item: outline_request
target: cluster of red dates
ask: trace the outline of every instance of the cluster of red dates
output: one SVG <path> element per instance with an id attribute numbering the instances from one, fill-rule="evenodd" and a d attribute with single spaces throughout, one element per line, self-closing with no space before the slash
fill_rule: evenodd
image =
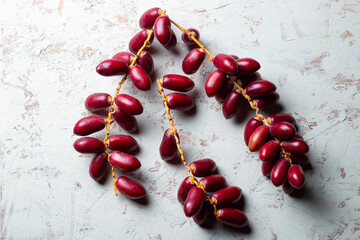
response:
<path id="1" fill-rule="evenodd" d="M 140 149 L 137 141 L 129 135 L 110 135 L 109 125 L 115 120 L 127 132 L 137 132 L 138 126 L 135 116 L 143 113 L 143 107 L 139 100 L 131 96 L 119 93 L 122 84 L 128 76 L 136 88 L 143 91 L 151 90 L 151 80 L 149 76 L 154 70 L 154 61 L 145 49 L 151 46 L 154 36 L 167 50 L 173 50 L 177 43 L 176 35 L 171 28 L 172 24 L 183 31 L 182 40 L 189 46 L 193 48 L 183 60 L 182 67 L 185 74 L 193 74 L 199 69 L 207 54 L 216 68 L 206 80 L 205 89 L 207 95 L 222 103 L 224 116 L 227 120 L 237 114 L 241 98 L 245 97 L 252 108 L 256 110 L 257 116 L 249 120 L 245 128 L 244 139 L 251 152 L 260 150 L 259 157 L 263 161 L 262 171 L 265 176 L 270 176 L 274 186 L 283 186 L 284 191 L 290 194 L 294 188 L 302 188 L 305 178 L 302 167 L 310 162 L 305 154 L 308 150 L 308 146 L 296 131 L 294 118 L 287 114 L 275 114 L 266 119 L 258 113 L 259 109 L 276 104 L 279 98 L 274 84 L 261 78 L 258 72 L 260 65 L 256 60 L 249 58 L 239 58 L 235 55 L 219 54 L 214 57 L 198 40 L 200 35 L 196 29 L 185 29 L 175 23 L 159 8 L 151 8 L 141 16 L 139 23 L 142 30 L 129 41 L 129 52 L 121 52 L 102 62 L 96 67 L 96 71 L 103 76 L 125 75 L 113 97 L 105 93 L 95 93 L 86 98 L 85 107 L 96 114 L 101 110 L 108 109 L 108 119 L 98 115 L 83 118 L 75 124 L 74 133 L 80 136 L 86 136 L 106 128 L 107 132 L 103 141 L 93 137 L 84 137 L 75 141 L 74 148 L 81 153 L 96 153 L 90 165 L 90 176 L 100 182 L 106 173 L 107 161 L 111 165 L 116 188 L 126 196 L 132 199 L 141 199 L 147 194 L 142 185 L 124 176 L 115 178 L 114 167 L 124 172 L 132 172 L 140 168 L 141 162 L 133 155 Z M 216 163 L 210 159 L 203 159 L 192 162 L 188 167 L 169 110 L 190 111 L 194 105 L 192 98 L 184 93 L 193 89 L 195 84 L 189 77 L 173 74 L 169 74 L 158 80 L 159 91 L 162 95 L 171 126 L 165 132 L 159 149 L 161 158 L 166 161 L 176 158 L 179 151 L 183 162 L 190 172 L 190 176 L 185 178 L 178 189 L 178 201 L 184 205 L 185 216 L 193 218 L 198 225 L 204 223 L 208 216 L 210 205 L 214 207 L 216 218 L 222 223 L 239 228 L 247 226 L 247 217 L 241 210 L 228 207 L 239 201 L 242 195 L 242 190 L 235 186 L 228 186 L 225 177 L 216 174 Z M 178 91 L 165 96 L 162 88 Z M 202 178 L 199 182 L 196 177 Z"/>

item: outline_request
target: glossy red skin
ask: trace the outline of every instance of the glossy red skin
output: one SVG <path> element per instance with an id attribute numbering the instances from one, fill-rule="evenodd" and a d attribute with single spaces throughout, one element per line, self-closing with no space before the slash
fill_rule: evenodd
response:
<path id="1" fill-rule="evenodd" d="M 165 45 L 170 42 L 172 34 L 171 28 L 171 24 L 170 20 L 168 16 L 161 16 L 157 18 L 154 25 L 154 31 L 155 35 L 159 42 L 163 45 Z"/>
<path id="2" fill-rule="evenodd" d="M 285 158 L 280 158 L 275 164 L 272 169 L 271 174 L 271 180 L 273 184 L 277 187 L 282 185 L 287 179 L 287 173 L 290 166 L 290 165 L 289 161 Z"/>
<path id="3" fill-rule="evenodd" d="M 111 150 L 116 150 L 124 152 L 129 153 L 135 152 L 139 150 L 139 146 L 136 140 L 132 137 L 128 135 L 113 135 L 109 137 L 109 143 L 108 148 Z"/>
<path id="4" fill-rule="evenodd" d="M 217 55 L 216 55 L 213 61 L 214 66 L 223 72 L 227 74 L 236 74 L 238 70 L 238 66 L 236 60 L 232 57 L 228 55 L 224 54 L 219 54 Z"/>
<path id="5" fill-rule="evenodd" d="M 166 97 L 168 101 L 168 107 L 173 110 L 186 111 L 192 110 L 191 109 L 195 106 L 191 97 L 185 94 L 175 93 L 171 93 L 166 96 Z"/>
<path id="6" fill-rule="evenodd" d="M 248 122 L 246 126 L 245 125 L 244 136 L 244 140 L 247 146 L 248 146 L 249 140 L 252 134 L 259 126 L 263 125 L 263 122 L 257 119 L 253 118 L 251 118 Z"/>
<path id="7" fill-rule="evenodd" d="M 96 181 L 100 182 L 102 180 L 106 173 L 107 163 L 107 154 L 97 154 L 92 160 L 90 165 L 89 168 L 89 173 L 92 178 Z"/>
<path id="8" fill-rule="evenodd" d="M 137 64 L 141 66 L 145 71 L 149 76 L 153 71 L 154 69 L 154 64 L 153 60 L 151 56 L 148 52 L 144 51 L 140 54 L 140 55 L 138 59 Z"/>
<path id="9" fill-rule="evenodd" d="M 176 35 L 172 29 L 171 31 L 171 36 L 170 41 L 166 44 L 164 46 L 167 50 L 171 51 L 174 50 L 177 44 L 177 39 Z"/>
<path id="10" fill-rule="evenodd" d="M 279 94 L 275 92 L 267 96 L 259 97 L 254 98 L 253 100 L 260 109 L 267 107 L 268 107 L 277 103 L 279 99 Z"/>
<path id="11" fill-rule="evenodd" d="M 128 70 L 128 64 L 126 61 L 119 59 L 109 59 L 100 63 L 96 68 L 97 73 L 98 73 L 103 76 L 112 76 L 121 75 L 125 74 Z"/>
<path id="12" fill-rule="evenodd" d="M 92 112 L 94 112 L 108 108 L 110 106 L 110 102 L 108 101 L 112 98 L 111 97 L 109 94 L 105 93 L 95 93 L 88 96 L 85 102 L 85 105 L 86 109 Z"/>
<path id="13" fill-rule="evenodd" d="M 113 166 L 122 171 L 127 172 L 131 172 L 135 171 L 141 167 L 141 163 L 140 162 L 137 158 L 132 155 L 122 152 L 118 151 L 114 151 L 110 154 L 109 159 L 109 161 Z"/>
<path id="14" fill-rule="evenodd" d="M 73 130 L 74 134 L 81 136 L 86 136 L 93 133 L 101 130 L 105 128 L 105 122 L 102 116 L 90 116 L 81 119 L 77 122 Z"/>
<path id="15" fill-rule="evenodd" d="M 119 176 L 116 182 L 116 186 L 117 190 L 123 194 L 128 198 L 133 199 L 140 199 L 145 197 L 146 195 L 146 191 L 144 187 L 139 183 L 128 178 L 124 176 Z"/>
<path id="16" fill-rule="evenodd" d="M 302 139 L 303 141 L 303 137 L 298 133 L 296 133 L 293 137 L 293 139 Z"/>
<path id="17" fill-rule="evenodd" d="M 103 142 L 98 139 L 91 137 L 85 137 L 78 139 L 74 142 L 73 146 L 77 152 L 88 154 L 86 153 L 100 153 L 104 152 L 106 148 Z"/>
<path id="18" fill-rule="evenodd" d="M 246 215 L 241 211 L 237 209 L 231 208 L 223 208 L 219 210 L 218 209 L 219 213 L 217 213 L 217 219 L 222 223 L 231 226 L 235 228 L 242 228 L 248 226 L 248 220 Z"/>
<path id="19" fill-rule="evenodd" d="M 304 141 L 300 139 L 296 139 L 292 140 L 287 140 L 282 142 L 282 144 L 281 144 L 285 151 L 297 154 L 298 153 L 307 153 L 309 149 L 309 148 L 305 141 Z"/>
<path id="20" fill-rule="evenodd" d="M 261 80 L 261 75 L 257 72 L 253 73 L 242 73 L 237 76 L 237 80 L 240 80 L 243 88 L 247 88 L 246 87 L 248 84 L 258 80 Z"/>
<path id="21" fill-rule="evenodd" d="M 199 68 L 203 62 L 205 58 L 205 53 L 202 49 L 198 48 L 196 48 L 192 50 L 187 54 L 182 63 L 182 68 L 185 74 L 192 74 L 196 72 Z"/>
<path id="22" fill-rule="evenodd" d="M 140 18 L 139 22 L 140 28 L 145 29 L 151 29 L 154 24 L 156 20 L 159 16 L 159 12 L 160 8 L 155 7 L 157 8 L 152 8 L 143 13 L 141 17 Z"/>
<path id="23" fill-rule="evenodd" d="M 193 40 L 189 38 L 187 34 L 184 31 L 182 34 L 182 39 L 186 45 L 192 46 L 196 44 Z M 186 30 L 191 33 L 191 32 L 195 33 L 195 36 L 194 36 L 198 41 L 200 37 L 200 34 L 198 30 L 193 28 L 190 28 Z"/>
<path id="24" fill-rule="evenodd" d="M 168 132 L 172 129 L 167 129 L 164 133 L 162 141 L 159 148 L 160 155 L 163 160 L 167 161 L 171 160 L 177 156 L 178 151 L 176 143 L 176 139 L 175 139 L 174 135 L 170 134 L 170 132 Z"/>
<path id="25" fill-rule="evenodd" d="M 242 95 L 235 90 L 234 90 L 229 93 L 222 106 L 222 111 L 225 118 L 228 119 L 233 118 L 236 114 L 237 113 L 240 101 L 242 99 Z"/>
<path id="26" fill-rule="evenodd" d="M 118 108 L 116 108 L 114 113 L 113 115 L 114 119 L 120 127 L 129 132 L 135 132 L 138 130 L 138 126 L 137 121 L 135 117 L 126 113 L 120 109 Z"/>
<path id="27" fill-rule="evenodd" d="M 298 164 L 304 166 L 308 165 L 310 162 L 310 161 L 307 155 L 305 154 L 298 154 L 290 153 L 290 156 L 289 156 L 292 161 L 293 164 Z"/>
<path id="28" fill-rule="evenodd" d="M 150 78 L 143 68 L 139 65 L 135 65 L 130 69 L 129 74 L 130 78 L 133 83 L 139 90 L 146 91 L 150 90 L 151 86 L 151 80 Z"/>
<path id="29" fill-rule="evenodd" d="M 215 173 L 217 168 L 216 165 L 215 161 L 211 160 L 213 159 L 206 158 L 204 159 L 197 160 L 193 162 L 188 166 L 195 168 L 193 170 L 194 175 L 197 177 L 204 177 Z"/>
<path id="30" fill-rule="evenodd" d="M 134 55 L 132 53 L 128 52 L 120 52 L 116 54 L 111 58 L 114 59 L 118 59 L 123 60 L 128 63 L 129 66 L 131 64 L 133 59 L 134 59 Z"/>
<path id="31" fill-rule="evenodd" d="M 203 184 L 205 190 L 210 192 L 214 192 L 224 188 L 227 187 L 227 182 L 225 178 L 223 176 L 219 175 L 211 175 L 201 179 L 199 183 Z"/>
<path id="32" fill-rule="evenodd" d="M 274 124 L 273 123 L 282 121 L 284 122 L 293 123 L 291 124 L 295 123 L 295 119 L 289 114 L 280 113 L 276 114 L 273 114 L 268 117 L 267 120 L 270 124 Z"/>
<path id="33" fill-rule="evenodd" d="M 265 145 L 264 144 L 261 148 L 259 152 L 259 156 L 260 160 L 264 161 L 268 161 L 272 159 L 280 153 L 281 149 L 281 148 L 280 144 L 273 140 L 270 140 L 272 141 L 268 141 Z"/>
<path id="34" fill-rule="evenodd" d="M 235 203 L 239 201 L 242 195 L 242 190 L 238 187 L 234 186 L 230 186 L 225 188 L 224 188 L 213 193 L 211 198 L 216 200 L 216 206 L 221 207 L 225 206 L 226 205 Z"/>
<path id="35" fill-rule="evenodd" d="M 251 135 L 250 137 L 248 146 L 250 151 L 256 151 L 260 149 L 266 142 L 269 136 L 269 129 L 266 125 L 262 125 L 258 127 L 257 127 Z"/>
<path id="36" fill-rule="evenodd" d="M 248 84 L 246 88 L 246 93 L 251 97 L 267 96 L 276 91 L 276 86 L 272 83 L 268 81 L 264 80 L 260 80 Z"/>
<path id="37" fill-rule="evenodd" d="M 187 177 L 186 177 L 180 185 L 177 193 L 177 197 L 178 201 L 182 204 L 184 204 L 185 201 L 191 188 L 195 186 L 194 184 L 189 181 L 190 177 L 191 176 Z"/>
<path id="38" fill-rule="evenodd" d="M 292 186 L 297 189 L 299 189 L 303 187 L 305 182 L 305 176 L 302 167 L 299 165 L 293 165 L 289 168 L 288 173 L 288 180 L 291 185 Z"/>
<path id="39" fill-rule="evenodd" d="M 143 29 L 145 30 L 142 30 L 138 33 L 130 40 L 129 45 L 129 49 L 131 53 L 137 54 L 137 53 L 144 44 L 148 36 L 150 30 Z M 154 41 L 153 40 L 153 35 L 150 39 L 150 42 Z"/>
<path id="40" fill-rule="evenodd" d="M 212 97 L 216 95 L 224 84 L 227 79 L 226 74 L 219 70 L 214 70 L 209 76 L 206 81 L 205 86 L 205 90 L 208 97 Z"/>
<path id="41" fill-rule="evenodd" d="M 230 92 L 233 90 L 234 86 L 232 82 L 230 81 L 226 81 L 217 93 L 216 92 L 215 98 L 217 101 L 221 103 L 224 102 L 224 101 Z"/>
<path id="42" fill-rule="evenodd" d="M 209 213 L 209 209 L 207 204 L 205 203 L 207 202 L 205 202 L 199 213 L 194 216 L 193 217 L 194 222 L 198 225 L 200 225 L 204 223 L 207 219 Z"/>
<path id="43" fill-rule="evenodd" d="M 240 58 L 236 55 L 229 55 L 232 57 L 236 60 Z"/>
<path id="44" fill-rule="evenodd" d="M 278 159 L 279 158 L 275 158 L 273 159 L 272 159 L 268 161 L 264 161 L 262 164 L 262 174 L 267 177 L 269 177 L 273 168 L 273 167 L 275 163 Z"/>
<path id="45" fill-rule="evenodd" d="M 180 92 L 185 92 L 189 91 L 193 89 L 195 85 L 193 81 L 189 78 L 185 76 L 174 74 L 168 74 L 164 76 L 163 75 L 162 84 L 163 88 Z"/>
<path id="46" fill-rule="evenodd" d="M 197 187 L 192 187 L 189 192 L 185 201 L 184 206 L 184 212 L 187 217 L 192 217 L 200 212 L 204 203 L 205 199 L 204 193 L 202 189 Z"/>
<path id="47" fill-rule="evenodd" d="M 285 193 L 289 195 L 291 195 L 294 191 L 295 190 L 293 186 L 291 186 L 291 184 L 287 181 L 286 181 L 282 184 L 282 188 Z"/>
<path id="48" fill-rule="evenodd" d="M 270 134 L 276 138 L 285 139 L 293 138 L 296 132 L 296 130 L 294 126 L 290 123 L 280 121 L 282 122 L 276 122 L 270 125 Z"/>
<path id="49" fill-rule="evenodd" d="M 260 65 L 257 61 L 251 58 L 243 58 L 239 59 L 236 59 L 236 61 L 238 65 L 238 71 L 242 73 L 253 73 L 260 69 L 261 66 Z"/>
<path id="50" fill-rule="evenodd" d="M 118 108 L 127 113 L 131 115 L 138 115 L 143 113 L 143 109 L 142 105 L 139 100 L 134 97 L 131 96 L 126 94 L 118 94 L 115 98 L 115 103 L 118 107 Z"/>

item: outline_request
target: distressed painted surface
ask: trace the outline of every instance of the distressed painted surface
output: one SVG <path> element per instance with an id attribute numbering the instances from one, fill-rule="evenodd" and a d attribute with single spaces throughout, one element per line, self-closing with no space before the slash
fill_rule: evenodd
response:
<path id="1" fill-rule="evenodd" d="M 1 75 L 0 96 L 0 219 L 1 239 L 141 239 L 354 239 L 360 237 L 360 96 L 360 42 L 360 1 L 333 1 L 297 1 L 165 1 L 102 1 L 98 0 L 78 1 L 63 0 L 57 1 L 34 0 L 30 1 L 0 1 L 0 71 Z M 184 26 L 198 28 L 201 32 L 201 38 L 213 53 L 224 52 L 257 59 L 262 63 L 261 73 L 263 77 L 276 83 L 281 97 L 279 110 L 291 113 L 297 120 L 300 131 L 309 144 L 313 170 L 307 172 L 306 194 L 301 198 L 291 198 L 275 187 L 261 175 L 260 164 L 256 154 L 249 152 L 243 142 L 243 127 L 253 113 L 244 110 L 235 120 L 226 121 L 222 116 L 221 107 L 214 99 L 207 98 L 203 90 L 204 80 L 214 67 L 206 63 L 192 78 L 198 83 L 192 93 L 197 105 L 196 113 L 191 115 L 173 113 L 189 161 L 204 157 L 210 157 L 217 161 L 221 173 L 227 177 L 229 183 L 240 186 L 244 190 L 245 202 L 244 210 L 249 217 L 251 233 L 242 233 L 218 224 L 209 229 L 199 228 L 192 220 L 185 217 L 176 199 L 177 186 L 186 175 L 183 165 L 165 163 L 159 157 L 158 148 L 163 132 L 168 126 L 155 82 L 151 91 L 144 93 L 137 90 L 129 83 L 125 84 L 123 92 L 132 94 L 142 101 L 146 110 L 138 119 L 141 130 L 135 137 L 139 142 L 142 150 L 138 155 L 143 167 L 132 176 L 146 187 L 149 197 L 147 203 L 137 203 L 122 197 L 114 197 L 110 179 L 101 186 L 88 176 L 88 167 L 91 157 L 75 153 L 71 144 L 77 137 L 72 134 L 73 125 L 79 118 L 90 115 L 84 108 L 84 99 L 93 92 L 113 93 L 120 77 L 103 78 L 93 71 L 98 62 L 110 57 L 118 51 L 126 50 L 129 39 L 139 30 L 138 20 L 141 13 L 152 6 L 164 7 L 169 15 Z M 167 52 L 156 42 L 152 51 L 156 66 L 156 78 L 168 73 L 181 73 L 181 61 L 188 51 L 183 43 L 179 43 L 175 54 Z M 114 125 L 112 133 L 123 133 Z M 94 135 L 102 138 L 104 131 Z"/>

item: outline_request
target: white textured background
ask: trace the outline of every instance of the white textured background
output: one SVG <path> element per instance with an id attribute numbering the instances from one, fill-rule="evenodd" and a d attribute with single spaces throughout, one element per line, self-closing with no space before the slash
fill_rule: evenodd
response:
<path id="1" fill-rule="evenodd" d="M 0 219 L 1 239 L 271 239 L 355 239 L 360 237 L 360 57 L 360 1 L 322 0 L 284 1 L 150 1 L 62 0 L 58 1 L 34 0 L 0 0 L 0 107 Z M 143 184 L 148 192 L 148 204 L 141 204 L 113 194 L 111 178 L 103 186 L 89 178 L 88 167 L 92 156 L 80 155 L 72 149 L 72 142 L 78 138 L 71 133 L 77 120 L 90 114 L 84 109 L 84 99 L 93 92 L 114 92 L 120 77 L 104 78 L 95 72 L 95 65 L 119 51 L 127 50 L 128 40 L 139 30 L 138 19 L 146 9 L 157 6 L 166 9 L 169 16 L 185 27 L 194 27 L 200 30 L 202 40 L 213 53 L 230 53 L 257 59 L 262 65 L 260 72 L 264 78 L 277 84 L 283 112 L 291 113 L 296 118 L 301 133 L 312 148 L 309 153 L 313 167 L 306 175 L 307 179 L 304 197 L 292 199 L 262 176 L 256 153 L 249 153 L 243 141 L 243 130 L 247 120 L 254 114 L 243 111 L 237 119 L 227 121 L 223 118 L 220 105 L 213 99 L 207 98 L 203 88 L 206 77 L 213 69 L 210 63 L 205 63 L 193 77 L 197 86 L 192 92 L 198 109 L 192 116 L 174 112 L 175 123 L 180 130 L 181 139 L 189 161 L 205 157 L 213 158 L 230 184 L 239 186 L 244 190 L 245 203 L 244 210 L 250 221 L 251 233 L 242 233 L 218 224 L 209 229 L 200 228 L 192 220 L 185 217 L 176 199 L 177 187 L 187 173 L 181 164 L 169 164 L 159 159 L 158 148 L 164 130 L 168 127 L 161 99 L 157 93 L 155 81 L 151 92 L 140 92 L 127 82 L 122 92 L 132 94 L 141 100 L 146 110 L 138 119 L 141 133 L 134 135 L 142 149 L 138 156 L 142 163 L 142 168 L 132 176 Z M 156 42 L 151 50 L 156 66 L 156 78 L 168 73 L 182 73 L 181 62 L 188 50 L 181 41 L 175 54 L 168 52 Z M 112 127 L 112 133 L 124 133 L 119 127 Z M 94 135 L 102 138 L 104 131 Z"/>

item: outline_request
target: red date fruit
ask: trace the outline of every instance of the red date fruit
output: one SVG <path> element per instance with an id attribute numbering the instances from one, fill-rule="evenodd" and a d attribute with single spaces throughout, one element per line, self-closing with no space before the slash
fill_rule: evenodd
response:
<path id="1" fill-rule="evenodd" d="M 200 212 L 201 209 L 204 203 L 205 198 L 204 193 L 202 189 L 197 187 L 192 187 L 194 188 L 191 188 L 188 194 L 184 204 L 184 212 L 187 217 L 192 217 Z"/>
<path id="2" fill-rule="evenodd" d="M 251 135 L 250 137 L 248 146 L 250 151 L 256 151 L 260 149 L 266 142 L 269 136 L 269 129 L 266 125 L 262 125 L 258 127 L 257 127 Z"/>
<path id="3" fill-rule="evenodd" d="M 305 141 L 304 141 L 300 139 L 295 139 L 293 140 L 287 140 L 282 142 L 281 145 L 284 149 L 285 151 L 293 153 L 304 153 L 308 152 L 309 148 Z"/>
<path id="4" fill-rule="evenodd" d="M 222 111 L 225 118 L 228 119 L 233 118 L 236 114 L 237 113 L 240 101 L 242 99 L 242 95 L 238 92 L 236 90 L 232 90 L 234 91 L 231 91 L 225 100 L 222 106 Z"/>
<path id="5" fill-rule="evenodd" d="M 204 223 L 207 219 L 209 211 L 208 207 L 208 203 L 207 205 L 205 201 L 203 205 L 203 206 L 200 211 L 199 213 L 194 216 L 193 217 L 194 222 L 198 225 L 200 225 Z"/>
<path id="6" fill-rule="evenodd" d="M 151 29 L 154 24 L 156 20 L 159 16 L 159 12 L 160 8 L 152 8 L 144 12 L 140 18 L 139 22 L 140 28 L 145 29 Z"/>
<path id="7" fill-rule="evenodd" d="M 267 96 L 276 91 L 276 86 L 272 83 L 268 81 L 264 80 L 260 80 L 248 84 L 246 88 L 246 93 L 251 97 Z"/>
<path id="8" fill-rule="evenodd" d="M 310 161 L 306 154 L 298 154 L 290 153 L 290 156 L 289 156 L 292 161 L 293 164 L 298 164 L 304 166 L 308 165 L 310 162 Z"/>
<path id="9" fill-rule="evenodd" d="M 216 93 L 218 93 L 225 82 L 227 78 L 226 79 L 226 74 L 219 70 L 214 70 L 209 76 L 206 81 L 205 86 L 205 90 L 208 97 L 212 97 L 216 95 Z"/>
<path id="10" fill-rule="evenodd" d="M 143 109 L 142 105 L 139 100 L 129 95 L 125 94 L 118 94 L 115 98 L 115 103 L 118 107 L 120 109 L 128 114 L 133 115 L 138 115 L 142 113 L 143 113 Z"/>
<path id="11" fill-rule="evenodd" d="M 287 175 L 290 165 L 289 161 L 285 158 L 280 158 L 275 164 L 271 172 L 271 180 L 273 184 L 277 187 L 282 185 L 287 179 Z"/>
<path id="12" fill-rule="evenodd" d="M 288 182 L 290 181 L 286 181 L 282 184 L 282 188 L 285 193 L 289 195 L 291 195 L 294 191 L 295 190 L 293 186 L 290 186 L 292 185 Z"/>
<path id="13" fill-rule="evenodd" d="M 77 151 L 81 153 L 100 153 L 104 152 L 106 148 L 103 142 L 98 139 L 91 137 L 84 137 L 79 139 L 74 142 L 73 146 L 75 149 Z"/>
<path id="14" fill-rule="evenodd" d="M 114 114 L 113 113 L 114 119 L 120 127 L 129 132 L 136 132 L 138 129 L 138 125 L 135 117 L 126 113 L 120 109 L 118 108 L 116 108 Z"/>
<path id="15" fill-rule="evenodd" d="M 255 118 L 251 118 L 248 122 L 246 126 L 245 125 L 244 136 L 244 140 L 247 146 L 248 146 L 249 140 L 252 134 L 257 128 L 263 124 L 263 122 Z"/>
<path id="16" fill-rule="evenodd" d="M 236 60 L 240 58 L 236 55 L 229 55 L 232 57 Z"/>
<path id="17" fill-rule="evenodd" d="M 121 75 L 125 74 L 128 70 L 128 64 L 126 61 L 118 59 L 109 59 L 100 63 L 96 68 L 97 73 L 98 73 L 103 76 L 112 76 Z"/>
<path id="18" fill-rule="evenodd" d="M 219 54 L 217 55 L 216 55 L 213 61 L 214 66 L 223 72 L 227 74 L 236 74 L 238 70 L 238 65 L 235 59 L 232 57 L 228 55 L 224 54 Z"/>
<path id="19" fill-rule="evenodd" d="M 217 93 L 216 92 L 215 98 L 217 101 L 221 103 L 224 102 L 224 101 L 230 92 L 233 90 L 234 86 L 232 82 L 230 81 L 226 81 Z"/>
<path id="20" fill-rule="evenodd" d="M 144 51 L 140 54 L 140 55 L 137 62 L 145 71 L 149 76 L 153 71 L 154 69 L 154 64 L 153 60 L 151 56 L 148 52 Z"/>
<path id="21" fill-rule="evenodd" d="M 259 152 L 259 156 L 260 160 L 264 161 L 268 161 L 272 159 L 280 153 L 281 149 L 281 148 L 280 144 L 273 140 L 270 140 L 272 141 L 268 141 L 265 145 L 264 144 L 261 148 Z"/>
<path id="22" fill-rule="evenodd" d="M 279 113 L 277 114 L 273 114 L 268 117 L 267 120 L 270 123 L 268 124 L 273 124 L 273 123 L 282 121 L 284 122 L 293 123 L 291 124 L 295 123 L 295 119 L 289 114 Z"/>
<path id="23" fill-rule="evenodd" d="M 166 98 L 168 103 L 168 107 L 173 110 L 186 111 L 187 111 L 191 110 L 194 106 L 193 101 L 191 97 L 185 94 L 175 93 L 171 93 L 166 96 Z"/>
<path id="24" fill-rule="evenodd" d="M 105 128 L 105 122 L 102 116 L 91 116 L 80 119 L 78 122 L 77 122 L 73 130 L 74 134 L 81 136 L 85 136 L 101 130 Z"/>
<path id="25" fill-rule="evenodd" d="M 303 140 L 303 137 L 298 133 L 296 133 L 293 137 L 293 139 L 299 139 Z"/>
<path id="26" fill-rule="evenodd" d="M 154 31 L 155 35 L 159 42 L 163 45 L 165 45 L 170 42 L 172 34 L 171 28 L 171 24 L 170 20 L 168 16 L 161 16 L 157 18 L 154 25 Z"/>
<path id="27" fill-rule="evenodd" d="M 111 58 L 114 59 L 119 59 L 125 61 L 129 65 L 131 64 L 134 58 L 134 55 L 132 53 L 128 52 L 120 52 L 116 54 Z"/>
<path id="28" fill-rule="evenodd" d="M 125 172 L 131 172 L 135 171 L 141 167 L 141 164 L 139 160 L 135 157 L 129 154 L 122 152 L 118 151 L 114 151 L 110 154 L 109 158 L 109 162 L 115 167 Z"/>
<path id="29" fill-rule="evenodd" d="M 217 168 L 216 165 L 215 161 L 211 160 L 213 159 L 206 158 L 204 159 L 197 160 L 193 162 L 189 165 L 189 166 L 196 177 L 204 177 L 215 173 Z"/>
<path id="30" fill-rule="evenodd" d="M 184 31 L 182 34 L 182 39 L 186 45 L 192 46 L 196 44 Z M 198 41 L 200 37 L 200 34 L 198 30 L 193 28 L 191 28 L 187 29 L 188 32 L 193 33 L 193 35 Z"/>
<path id="31" fill-rule="evenodd" d="M 259 97 L 254 98 L 253 100 L 256 104 L 259 109 L 264 108 L 273 105 L 277 103 L 279 99 L 279 94 L 275 92 L 267 96 Z"/>
<path id="32" fill-rule="evenodd" d="M 180 203 L 183 204 L 185 201 L 191 188 L 195 186 L 194 184 L 189 181 L 190 177 L 191 176 L 187 177 L 186 177 L 180 185 L 177 194 L 177 198 Z"/>
<path id="33" fill-rule="evenodd" d="M 184 59 L 182 64 L 182 68 L 185 74 L 192 74 L 196 72 L 199 68 L 203 62 L 205 58 L 205 51 L 200 48 L 195 48 L 188 53 Z"/>
<path id="34" fill-rule="evenodd" d="M 257 61 L 251 58 L 242 58 L 240 59 L 236 59 L 237 65 L 238 63 L 239 73 L 253 73 L 260 69 L 261 66 L 260 65 Z"/>
<path id="35" fill-rule="evenodd" d="M 137 53 L 144 44 L 144 43 L 147 39 L 148 38 L 148 34 L 150 34 L 150 30 L 146 29 L 144 29 L 138 33 L 130 40 L 129 45 L 129 49 L 131 53 L 137 54 Z M 154 41 L 153 40 L 153 35 L 150 39 L 150 42 Z"/>
<path id="36" fill-rule="evenodd" d="M 264 161 L 262 164 L 262 174 L 267 177 L 270 177 L 271 172 L 275 163 L 278 159 L 279 158 L 276 158 L 272 159 L 268 161 Z"/>
<path id="37" fill-rule="evenodd" d="M 97 154 L 92 160 L 89 169 L 89 173 L 92 178 L 96 181 L 100 182 L 102 180 L 106 173 L 107 163 L 107 154 Z"/>
<path id="38" fill-rule="evenodd" d="M 161 158 L 166 161 L 172 160 L 177 155 L 178 151 L 177 145 L 176 144 L 176 140 L 173 134 L 173 130 L 171 129 L 167 129 L 164 134 L 163 137 L 159 150 Z"/>
<path id="39" fill-rule="evenodd" d="M 242 195 L 242 190 L 238 187 L 234 186 L 231 186 L 224 188 L 213 193 L 211 198 L 219 208 L 226 205 L 235 203 L 239 201 Z"/>
<path id="40" fill-rule="evenodd" d="M 237 80 L 240 80 L 241 84 L 243 88 L 247 88 L 246 87 L 248 84 L 258 80 L 261 80 L 261 75 L 257 72 L 253 73 L 245 73 L 244 75 L 244 73 L 237 76 Z"/>
<path id="41" fill-rule="evenodd" d="M 111 150 L 116 150 L 124 152 L 130 153 L 138 151 L 139 147 L 139 146 L 136 140 L 132 137 L 128 135 L 113 135 L 109 137 L 108 142 L 108 148 Z"/>
<path id="42" fill-rule="evenodd" d="M 165 45 L 164 46 L 167 50 L 171 51 L 175 49 L 177 43 L 177 39 L 176 35 L 172 29 L 171 31 L 171 37 L 169 42 Z"/>
<path id="43" fill-rule="evenodd" d="M 270 134 L 276 138 L 287 139 L 294 137 L 296 130 L 294 126 L 290 123 L 286 122 L 279 121 L 281 122 L 276 122 L 270 125 Z"/>
<path id="44" fill-rule="evenodd" d="M 111 97 L 109 94 L 105 93 L 94 93 L 87 97 L 85 104 L 86 109 L 92 112 L 94 112 L 105 109 L 111 105 Z"/>
<path id="45" fill-rule="evenodd" d="M 130 69 L 129 74 L 131 80 L 135 86 L 136 87 L 140 90 L 145 91 L 150 90 L 151 86 L 151 80 L 150 78 L 145 71 L 140 65 L 135 65 Z"/>
<path id="46" fill-rule="evenodd" d="M 119 176 L 116 182 L 116 186 L 117 190 L 123 194 L 128 198 L 133 199 L 140 199 L 145 197 L 146 195 L 146 191 L 144 187 L 139 183 L 128 178 L 124 176 Z"/>
<path id="47" fill-rule="evenodd" d="M 302 188 L 305 182 L 305 176 L 302 167 L 299 165 L 294 165 L 289 168 L 287 177 L 289 182 L 293 187 L 298 189 Z"/>
<path id="48" fill-rule="evenodd" d="M 213 192 L 217 191 L 226 187 L 227 186 L 227 182 L 225 178 L 223 176 L 219 175 L 211 175 L 201 179 L 199 183 L 200 184 L 203 186 L 206 191 Z"/>
<path id="49" fill-rule="evenodd" d="M 182 92 L 186 92 L 189 91 L 194 88 L 195 85 L 193 81 L 189 78 L 185 76 L 174 74 L 168 74 L 164 76 L 162 80 L 162 86 L 166 89 Z"/>
<path id="50" fill-rule="evenodd" d="M 237 209 L 231 208 L 221 208 L 223 209 L 217 210 L 216 215 L 217 219 L 224 224 L 231 226 L 235 228 L 242 228 L 247 226 L 248 224 L 248 220 L 245 214 L 241 211 Z"/>

